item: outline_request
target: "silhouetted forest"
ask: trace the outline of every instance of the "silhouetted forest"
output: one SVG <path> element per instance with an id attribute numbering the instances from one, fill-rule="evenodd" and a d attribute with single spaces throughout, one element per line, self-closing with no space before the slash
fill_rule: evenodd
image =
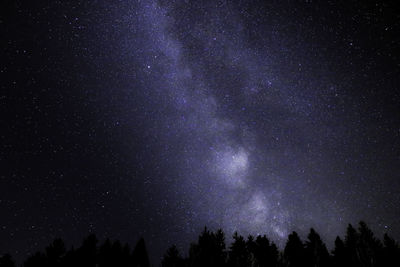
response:
<path id="1" fill-rule="evenodd" d="M 197 242 L 191 244 L 187 256 L 183 256 L 175 245 L 168 248 L 164 255 L 161 263 L 162 267 L 244 267 L 325 267 L 349 267 L 400 266 L 400 249 L 398 243 L 392 238 L 385 234 L 382 241 L 375 237 L 373 233 L 364 222 L 360 222 L 358 228 L 348 225 L 344 239 L 338 236 L 335 241 L 333 249 L 330 253 L 319 235 L 314 229 L 310 229 L 307 239 L 303 241 L 295 231 L 290 234 L 282 251 L 264 235 L 255 237 L 250 235 L 246 238 L 234 232 L 232 243 L 227 247 L 225 243 L 225 235 L 222 230 L 212 231 L 205 228 L 198 238 Z M 42 252 L 38 252 L 26 259 L 22 266 L 27 267 L 64 267 L 68 266 L 103 267 L 144 267 L 151 266 L 144 239 L 140 239 L 132 251 L 128 244 L 123 244 L 119 241 L 106 240 L 100 245 L 95 235 L 91 235 L 85 238 L 80 248 L 66 250 L 64 242 L 60 239 L 56 239 Z M 16 266 L 10 254 L 5 254 L 0 257 L 0 267 L 10 267 Z"/>

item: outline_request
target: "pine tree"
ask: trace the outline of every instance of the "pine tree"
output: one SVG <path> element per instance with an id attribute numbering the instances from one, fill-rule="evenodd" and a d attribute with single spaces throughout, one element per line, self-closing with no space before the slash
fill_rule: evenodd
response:
<path id="1" fill-rule="evenodd" d="M 230 247 L 229 255 L 228 264 L 229 267 L 243 267 L 250 266 L 251 264 L 251 259 L 246 244 L 246 242 L 243 237 L 236 232 L 235 232 L 233 236 L 234 241 L 233 242 Z"/>
<path id="2" fill-rule="evenodd" d="M 226 257 L 227 257 L 226 253 L 225 236 L 224 231 L 223 233 L 222 229 L 218 229 L 216 233 L 215 234 L 215 264 L 220 267 L 225 266 L 226 262 Z"/>
<path id="3" fill-rule="evenodd" d="M 347 252 L 345 248 L 344 242 L 342 240 L 338 235 L 335 240 L 335 246 L 333 252 L 332 250 L 333 258 L 333 265 L 340 267 L 338 266 L 344 267 L 351 266 L 348 261 L 348 257 Z"/>
<path id="4" fill-rule="evenodd" d="M 191 244 L 189 255 L 189 261 L 192 266 L 209 266 L 211 267 L 224 266 L 226 260 L 225 245 L 225 239 L 224 234 L 221 229 L 215 233 L 205 228 L 198 238 L 198 242 Z"/>
<path id="5" fill-rule="evenodd" d="M 55 266 L 53 267 L 61 266 L 62 264 L 63 258 L 65 255 L 66 251 L 64 242 L 60 239 L 55 239 L 51 245 L 46 248 L 46 254 L 49 266 Z"/>
<path id="6" fill-rule="evenodd" d="M 10 254 L 5 254 L 1 256 L 0 257 L 0 267 L 15 267 L 15 264 Z"/>
<path id="7" fill-rule="evenodd" d="M 48 266 L 48 263 L 47 258 L 45 254 L 40 252 L 38 252 L 28 258 L 24 263 L 24 267 L 35 267 L 44 266 L 44 267 Z"/>
<path id="8" fill-rule="evenodd" d="M 290 267 L 300 267 L 305 266 L 305 254 L 306 256 L 304 246 L 301 240 L 296 232 L 291 232 L 293 233 L 288 236 L 288 240 L 284 249 L 283 258 L 285 266 Z"/>
<path id="9" fill-rule="evenodd" d="M 308 241 L 306 241 L 305 246 L 306 256 L 307 254 L 308 265 L 314 267 L 325 267 L 329 266 L 330 260 L 329 252 L 328 251 L 325 244 L 324 244 L 319 235 L 312 227 L 308 236 Z"/>
<path id="10" fill-rule="evenodd" d="M 360 255 L 358 246 L 359 242 L 359 235 L 354 227 L 350 224 L 349 224 L 347 228 L 344 245 L 345 245 L 346 254 L 348 263 L 349 263 L 349 266 L 353 266 L 356 267 L 361 266 Z"/>
<path id="11" fill-rule="evenodd" d="M 113 265 L 113 258 L 111 249 L 112 245 L 111 241 L 108 239 L 106 239 L 104 243 L 100 246 L 99 251 L 99 255 L 98 259 L 99 263 L 99 267 L 112 267 Z"/>
<path id="12" fill-rule="evenodd" d="M 359 224 L 359 237 L 358 246 L 359 258 L 362 266 L 370 267 L 379 266 L 380 256 L 382 252 L 383 247 L 381 241 L 376 238 L 373 233 L 366 224 L 365 222 L 361 221 Z"/>
<path id="13" fill-rule="evenodd" d="M 251 252 L 253 253 L 254 257 L 254 265 L 252 266 L 263 267 L 273 267 L 277 266 L 278 262 L 279 252 L 275 244 L 274 243 L 270 243 L 269 239 L 264 235 L 265 236 L 257 236 L 256 240 L 255 241 L 255 247 Z"/>
<path id="14" fill-rule="evenodd" d="M 399 245 L 395 240 L 388 236 L 388 234 L 384 234 L 383 243 L 384 244 L 382 256 L 382 266 L 392 267 L 396 267 L 400 266 L 400 249 Z"/>
<path id="15" fill-rule="evenodd" d="M 175 245 L 172 245 L 167 251 L 163 258 L 161 266 L 164 267 L 182 267 L 183 265 L 183 260 L 179 253 L 179 251 Z"/>
<path id="16" fill-rule="evenodd" d="M 95 235 L 91 234 L 83 241 L 82 245 L 76 252 L 79 261 L 77 262 L 78 266 L 93 267 L 95 267 L 97 263 L 97 245 L 98 241 Z"/>
<path id="17" fill-rule="evenodd" d="M 147 251 L 145 244 L 145 242 L 143 238 L 140 238 L 133 251 L 132 256 L 133 266 L 136 267 L 148 267 L 151 265 L 150 264 Z"/>

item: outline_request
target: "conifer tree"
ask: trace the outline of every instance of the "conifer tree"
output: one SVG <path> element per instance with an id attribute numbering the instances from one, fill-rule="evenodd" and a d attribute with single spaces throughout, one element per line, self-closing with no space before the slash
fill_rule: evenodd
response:
<path id="1" fill-rule="evenodd" d="M 381 261 L 381 256 L 383 247 L 381 241 L 376 238 L 371 230 L 364 221 L 359 222 L 359 239 L 357 244 L 359 257 L 361 265 L 369 267 L 379 266 L 379 262 Z"/>
<path id="2" fill-rule="evenodd" d="M 230 247 L 229 253 L 228 266 L 231 267 L 243 267 L 250 266 L 251 260 L 246 244 L 246 242 L 243 237 L 236 232 L 235 232 L 233 236 L 234 241 L 233 242 Z"/>
<path id="3" fill-rule="evenodd" d="M 10 254 L 5 254 L 1 256 L 0 257 L 0 267 L 15 267 L 15 264 Z"/>
<path id="4" fill-rule="evenodd" d="M 143 238 L 140 238 L 133 251 L 132 256 L 133 266 L 136 267 L 149 267 L 150 265 L 149 259 L 146 247 L 145 242 Z"/>
<path id="5" fill-rule="evenodd" d="M 290 267 L 300 267 L 305 266 L 306 261 L 305 256 L 305 251 L 304 246 L 301 240 L 296 232 L 291 232 L 293 233 L 288 236 L 288 240 L 284 249 L 283 258 L 283 259 L 285 266 Z"/>
<path id="6" fill-rule="evenodd" d="M 347 261 L 349 265 L 349 266 L 353 266 L 356 267 L 361 266 L 360 255 L 358 246 L 359 240 L 359 235 L 354 227 L 350 224 L 349 224 L 346 231 L 345 241 L 344 242 L 346 253 Z"/>
<path id="7" fill-rule="evenodd" d="M 167 251 L 164 256 L 161 265 L 163 267 L 182 267 L 183 265 L 183 260 L 181 256 L 180 255 L 179 251 L 175 245 L 172 245 Z"/>
<path id="8" fill-rule="evenodd" d="M 400 266 L 400 247 L 399 245 L 393 238 L 389 237 L 387 233 L 384 234 L 383 242 L 384 248 L 383 246 L 382 261 L 382 266 L 393 267 L 395 267 Z"/>
<path id="9" fill-rule="evenodd" d="M 319 235 L 312 227 L 308 236 L 308 239 L 305 244 L 305 249 L 307 257 L 307 265 L 314 267 L 325 267 L 329 266 L 330 256 L 325 244 L 324 244 Z"/>
<path id="10" fill-rule="evenodd" d="M 335 246 L 333 252 L 332 250 L 333 258 L 333 265 L 336 266 L 341 266 L 345 267 L 350 266 L 349 262 L 348 261 L 347 251 L 346 251 L 344 243 L 342 240 L 338 235 L 335 240 Z"/>
<path id="11" fill-rule="evenodd" d="M 49 267 L 50 266 L 56 267 L 62 265 L 63 258 L 65 255 L 66 251 L 64 242 L 60 239 L 55 239 L 46 249 L 46 254 Z"/>

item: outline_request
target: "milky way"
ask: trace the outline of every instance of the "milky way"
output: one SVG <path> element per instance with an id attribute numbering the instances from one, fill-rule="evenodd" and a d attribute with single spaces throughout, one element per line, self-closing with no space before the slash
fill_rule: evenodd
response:
<path id="1" fill-rule="evenodd" d="M 7 131 L 1 135 L 4 142 L 2 154 L 10 166 L 2 177 L 7 185 L 0 204 L 9 221 L 0 227 L 1 239 L 12 240 L 13 253 L 28 234 L 28 247 L 21 248 L 21 253 L 40 248 L 55 236 L 69 236 L 72 244 L 88 232 L 98 232 L 101 238 L 110 235 L 133 243 L 140 236 L 145 236 L 153 258 L 159 258 L 168 245 L 175 243 L 184 250 L 205 226 L 224 229 L 229 239 L 234 230 L 242 234 L 266 234 L 282 247 L 289 232 L 296 230 L 304 237 L 311 227 L 315 228 L 328 243 L 343 233 L 347 224 L 365 220 L 378 235 L 388 231 L 399 238 L 399 129 L 398 58 L 395 52 L 397 21 L 386 4 L 369 6 L 350 2 L 344 6 L 332 3 L 318 4 L 311 1 L 276 3 L 241 1 L 134 1 L 74 3 L 55 2 L 46 6 L 12 4 L 10 16 L 1 20 L 8 34 L 6 54 L 10 63 L 1 70 L 7 77 L 7 88 L 13 88 L 14 95 L 4 95 L 0 99 L 9 101 L 5 109 L 9 115 Z"/>
<path id="2" fill-rule="evenodd" d="M 281 196 L 278 184 L 270 174 L 258 170 L 256 163 L 264 161 L 270 152 L 268 148 L 257 148 L 258 138 L 273 138 L 267 135 L 258 136 L 256 132 L 266 132 L 270 126 L 265 125 L 262 129 L 257 129 L 257 123 L 253 121 L 256 114 L 246 114 L 248 109 L 260 109 L 260 104 L 269 105 L 268 100 L 257 105 L 254 102 L 271 94 L 271 88 L 265 87 L 262 77 L 272 75 L 267 72 L 257 71 L 263 67 L 258 65 L 256 51 L 246 48 L 242 37 L 236 32 L 237 41 L 226 33 L 239 31 L 240 24 L 229 27 L 220 19 L 222 11 L 212 10 L 210 16 L 218 21 L 212 24 L 202 24 L 193 27 L 193 39 L 203 51 L 195 51 L 203 55 L 191 60 L 190 55 L 194 53 L 184 41 L 171 32 L 168 28 L 181 26 L 175 24 L 175 19 L 166 14 L 168 9 L 153 3 L 143 6 L 143 20 L 148 28 L 148 51 L 149 56 L 148 75 L 153 76 L 160 88 L 156 88 L 167 103 L 174 110 L 174 114 L 166 114 L 168 120 L 174 120 L 165 124 L 167 136 L 171 130 L 180 136 L 182 144 L 182 151 L 176 151 L 181 162 L 176 167 L 182 178 L 177 182 L 185 185 L 180 189 L 183 196 L 191 195 L 189 209 L 194 210 L 197 225 L 217 225 L 229 231 L 240 230 L 252 233 L 261 233 L 266 232 L 272 236 L 277 235 L 282 238 L 287 235 L 289 215 L 287 209 L 280 206 Z M 257 178 L 266 180 L 267 186 L 256 182 Z M 215 68 L 215 73 L 207 73 L 203 71 L 211 68 Z M 234 15 L 226 19 L 235 24 Z M 232 111 L 228 106 L 237 103 Z M 152 69 L 157 68 L 160 72 L 153 73 Z M 209 19 L 205 17 L 199 19 L 204 20 Z M 194 224 L 187 227 L 193 228 Z M 174 199 L 179 203 L 180 199 Z"/>
<path id="3" fill-rule="evenodd" d="M 207 4 L 179 2 L 159 4 L 142 2 L 139 6 L 139 25 L 131 25 L 145 30 L 144 43 L 140 50 L 144 55 L 141 61 L 148 90 L 152 91 L 165 110 L 155 119 L 160 122 L 155 130 L 161 137 L 160 143 L 168 145 L 164 161 L 174 158 L 172 165 L 177 177 L 172 180 L 178 185 L 172 188 L 178 196 L 169 200 L 179 206 L 184 202 L 189 212 L 177 214 L 177 226 L 197 231 L 204 225 L 222 227 L 230 233 L 237 230 L 245 234 L 266 233 L 279 242 L 292 230 L 297 229 L 303 232 L 311 226 L 321 229 L 323 235 L 331 240 L 342 231 L 344 225 L 362 216 L 347 208 L 349 199 L 342 197 L 350 192 L 346 187 L 359 186 L 343 178 L 347 173 L 341 164 L 353 164 L 351 156 L 339 156 L 342 147 L 358 136 L 347 133 L 358 129 L 361 118 L 358 105 L 338 107 L 350 96 L 349 85 L 337 79 L 337 74 L 322 62 L 315 63 L 313 57 L 301 50 L 309 44 L 296 35 L 291 36 L 281 33 L 285 26 L 279 25 L 266 25 L 260 32 L 245 25 L 247 13 L 239 6 L 227 3 L 211 3 Z M 349 128 L 345 123 L 355 123 Z"/>

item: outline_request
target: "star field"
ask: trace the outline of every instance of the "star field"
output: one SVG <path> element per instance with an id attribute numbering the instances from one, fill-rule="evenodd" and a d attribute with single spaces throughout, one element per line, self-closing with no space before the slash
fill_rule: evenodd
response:
<path id="1" fill-rule="evenodd" d="M 345 231 L 346 224 L 365 220 L 378 236 L 386 232 L 400 240 L 400 145 L 399 42 L 400 14 L 397 8 L 385 2 L 365 4 L 354 1 L 338 2 L 288 1 L 145 1 L 53 1 L 45 3 L 24 3 L 7 0 L 1 7 L 0 27 L 2 34 L 0 112 L 1 116 L 0 237 L 0 252 L 11 252 L 18 260 L 43 247 L 56 237 L 63 237 L 69 245 L 76 244 L 88 233 L 96 233 L 100 238 L 111 237 L 132 243 L 144 236 L 154 263 L 171 243 L 185 249 L 205 225 L 213 229 L 222 228 L 229 236 L 236 230 L 243 234 L 266 234 L 282 246 L 291 230 L 304 235 L 314 226 L 328 244 Z"/>

